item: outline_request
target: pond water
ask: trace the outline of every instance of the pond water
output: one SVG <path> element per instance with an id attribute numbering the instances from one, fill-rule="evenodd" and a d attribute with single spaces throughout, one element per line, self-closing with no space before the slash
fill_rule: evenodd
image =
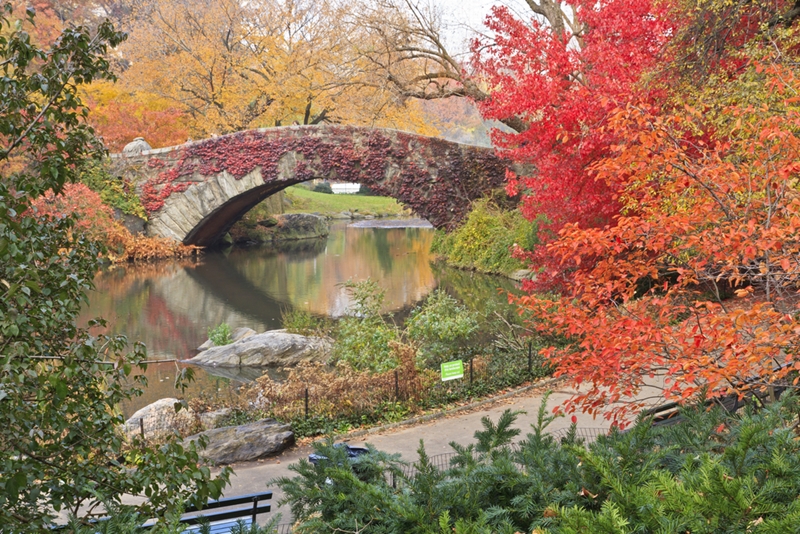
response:
<path id="1" fill-rule="evenodd" d="M 430 250 L 434 230 L 423 221 L 386 221 L 376 220 L 353 224 L 339 223 L 333 224 L 328 238 L 285 243 L 279 246 L 240 248 L 205 254 L 200 259 L 115 268 L 99 273 L 95 280 L 96 288 L 89 296 L 89 305 L 80 318 L 81 325 L 97 315 L 108 320 L 104 333 L 122 334 L 147 344 L 149 360 L 178 360 L 148 365 L 148 387 L 145 395 L 122 407 L 126 415 L 158 399 L 178 395 L 173 384 L 183 362 L 196 354 L 196 348 L 207 339 L 208 330 L 224 322 L 233 328 L 248 327 L 260 332 L 281 327 L 281 316 L 284 311 L 302 309 L 318 315 L 337 317 L 345 313 L 351 302 L 342 282 L 374 279 L 386 292 L 384 310 L 402 318 L 439 285 L 473 309 L 483 310 L 489 302 L 505 302 L 505 292 L 516 289 L 510 280 L 450 269 L 433 265 Z M 194 367 L 196 379 L 187 390 L 187 396 L 202 395 L 216 398 L 229 396 L 241 381 L 256 378 L 260 371 L 223 370 Z"/>

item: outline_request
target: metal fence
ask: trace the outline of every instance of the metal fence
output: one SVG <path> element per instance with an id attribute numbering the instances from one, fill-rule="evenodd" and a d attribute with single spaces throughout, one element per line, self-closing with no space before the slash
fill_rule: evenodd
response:
<path id="1" fill-rule="evenodd" d="M 517 386 L 546 375 L 546 371 L 535 354 L 522 354 L 498 355 L 464 360 L 464 374 L 462 378 L 441 382 L 438 374 L 431 371 L 419 372 L 403 369 L 367 376 L 363 375 L 349 383 L 344 379 L 331 375 L 329 384 L 315 381 L 277 388 L 260 400 L 260 407 L 280 419 L 293 420 L 336 415 L 357 418 L 363 416 L 366 423 L 386 418 L 387 410 L 396 409 L 395 403 L 409 401 L 424 409 L 443 405 L 456 401 L 487 395 L 504 388 Z"/>

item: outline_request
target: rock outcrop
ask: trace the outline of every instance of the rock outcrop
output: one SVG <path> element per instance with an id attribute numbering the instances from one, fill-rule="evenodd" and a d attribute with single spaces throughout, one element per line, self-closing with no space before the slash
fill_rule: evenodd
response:
<path id="1" fill-rule="evenodd" d="M 329 233 L 328 223 L 326 218 L 319 215 L 304 213 L 286 214 L 276 216 L 277 224 L 272 228 L 275 232 L 274 236 L 274 240 L 291 240 L 317 238 L 327 236 Z"/>
<path id="2" fill-rule="evenodd" d="M 279 423 L 273 419 L 264 419 L 253 423 L 245 425 L 219 428 L 203 432 L 186 438 L 186 442 L 197 441 L 202 435 L 206 438 L 208 443 L 205 449 L 201 451 L 201 456 L 209 463 L 215 465 L 221 465 L 254 460 L 277 454 L 294 443 L 294 435 L 289 424 Z"/>
<path id="3" fill-rule="evenodd" d="M 277 243 L 326 237 L 329 233 L 328 220 L 319 214 L 292 214 L 276 215 L 269 219 L 256 222 L 252 221 L 240 220 L 229 230 L 233 240 L 238 243 L 253 243 L 266 242 Z"/>
<path id="4" fill-rule="evenodd" d="M 251 335 L 228 345 L 211 347 L 189 360 L 189 363 L 208 366 L 231 367 L 249 366 L 260 367 L 274 365 L 292 366 L 302 361 L 324 361 L 329 358 L 331 347 L 331 342 L 323 338 L 303 336 L 282 331 L 270 331 L 259 334 Z"/>
<path id="5" fill-rule="evenodd" d="M 144 438 L 150 440 L 161 440 L 175 434 L 184 436 L 196 431 L 200 426 L 199 416 L 189 408 L 184 408 L 176 412 L 175 405 L 180 402 L 174 398 L 163 398 L 135 412 L 125 423 L 124 432 L 130 438 L 141 435 L 142 427 L 144 431 Z"/>

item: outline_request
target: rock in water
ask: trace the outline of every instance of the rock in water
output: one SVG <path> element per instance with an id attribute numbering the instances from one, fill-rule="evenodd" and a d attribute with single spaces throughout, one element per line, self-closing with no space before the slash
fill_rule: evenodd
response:
<path id="1" fill-rule="evenodd" d="M 254 423 L 238 426 L 225 427 L 207 431 L 186 438 L 186 442 L 197 441 L 201 436 L 205 436 L 208 441 L 207 447 L 201 451 L 201 456 L 208 462 L 214 465 L 222 465 L 246 461 L 250 461 L 277 454 L 294 443 L 294 435 L 289 424 L 282 424 L 273 419 L 264 419 Z"/>
<path id="2" fill-rule="evenodd" d="M 313 360 L 324 361 L 328 359 L 332 343 L 322 338 L 305 336 L 278 331 L 272 331 L 251 335 L 231 344 L 222 346 L 209 348 L 188 361 L 193 364 L 224 367 L 284 365 L 295 365 L 300 362 Z"/>
<path id="3" fill-rule="evenodd" d="M 234 330 L 231 335 L 231 341 L 234 342 L 238 341 L 246 337 L 256 334 L 256 333 L 253 329 L 245 327 L 241 327 Z M 201 352 L 215 346 L 213 342 L 209 339 L 200 346 L 196 349 Z"/>
<path id="4" fill-rule="evenodd" d="M 328 236 L 329 230 L 326 218 L 318 215 L 308 214 L 285 214 L 276 216 L 277 224 L 274 228 L 274 240 L 289 240 L 308 239 Z"/>

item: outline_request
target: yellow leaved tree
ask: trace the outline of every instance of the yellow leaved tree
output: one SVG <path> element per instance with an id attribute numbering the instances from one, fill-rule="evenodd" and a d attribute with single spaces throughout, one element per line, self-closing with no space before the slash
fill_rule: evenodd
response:
<path id="1" fill-rule="evenodd" d="M 353 44 L 353 36 L 347 26 L 353 6 L 334 2 L 319 3 L 287 0 L 239 2 L 235 0 L 208 2 L 197 0 L 137 0 L 132 8 L 130 38 L 120 52 L 129 66 L 120 78 L 127 90 L 165 97 L 187 115 L 192 135 L 202 137 L 252 128 L 293 124 L 317 124 L 324 121 L 364 125 L 387 126 L 435 135 L 436 129 L 421 119 L 422 110 L 375 77 L 367 60 Z"/>

